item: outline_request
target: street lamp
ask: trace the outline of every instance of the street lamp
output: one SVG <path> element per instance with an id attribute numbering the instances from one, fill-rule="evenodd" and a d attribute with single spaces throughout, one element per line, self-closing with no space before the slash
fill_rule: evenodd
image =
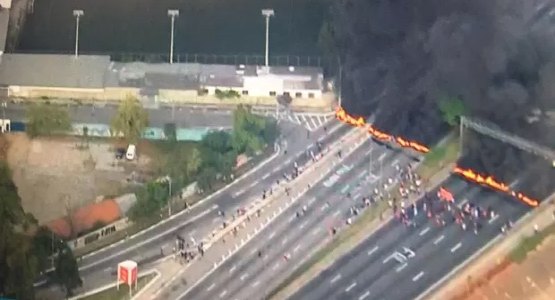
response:
<path id="1" fill-rule="evenodd" d="M 174 41 L 174 28 L 175 18 L 179 16 L 179 10 L 175 9 L 169 9 L 168 11 L 168 15 L 171 19 L 171 29 L 170 48 L 170 52 L 169 63 L 172 64 L 173 64 Z"/>
<path id="2" fill-rule="evenodd" d="M 265 18 L 266 22 L 265 41 L 265 66 L 268 67 L 269 63 L 269 23 L 270 17 L 274 16 L 274 10 L 272 9 L 265 9 L 261 10 L 262 14 Z"/>
<path id="3" fill-rule="evenodd" d="M 73 10 L 73 15 L 76 19 L 76 23 L 75 44 L 75 58 L 79 57 L 78 56 L 79 35 L 79 26 L 80 16 L 81 18 L 84 14 L 84 11 L 82 10 Z"/>

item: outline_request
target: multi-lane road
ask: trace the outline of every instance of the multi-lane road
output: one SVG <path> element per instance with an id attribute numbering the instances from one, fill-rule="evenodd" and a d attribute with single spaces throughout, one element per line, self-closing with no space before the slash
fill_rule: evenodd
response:
<path id="1" fill-rule="evenodd" d="M 361 197 L 369 194 L 381 181 L 396 175 L 394 165 L 405 165 L 412 159 L 400 151 L 387 149 L 368 140 L 364 143 L 340 164 L 336 166 L 326 178 L 311 189 L 293 206 L 286 211 L 246 246 L 220 266 L 219 269 L 191 290 L 181 295 L 180 299 L 262 299 L 269 289 L 283 279 L 306 257 L 318 246 L 330 239 L 330 230 L 332 226 L 342 227 L 351 215 L 350 208 L 361 203 Z M 302 211 L 304 205 L 308 209 L 302 217 L 295 214 Z M 350 199 L 346 198 L 347 193 L 352 194 Z M 339 175 L 333 180 L 333 174 Z"/>
<path id="2" fill-rule="evenodd" d="M 243 207 L 262 196 L 262 191 L 275 184 L 278 179 L 283 179 L 283 174 L 291 172 L 296 161 L 300 166 L 310 160 L 306 149 L 316 151 L 315 141 L 319 140 L 324 147 L 340 139 L 351 128 L 335 122 L 325 131 L 321 129 L 315 132 L 308 139 L 304 130 L 298 130 L 298 126 L 287 123 L 280 124 L 287 144 L 287 154 L 281 151 L 278 157 L 234 184 L 210 199 L 195 206 L 187 212 L 176 216 L 146 231 L 114 245 L 82 258 L 79 262 L 80 271 L 85 283 L 83 288 L 87 290 L 111 282 L 114 277 L 105 275 L 113 273 L 118 262 L 128 259 L 137 260 L 143 270 L 155 265 L 152 262 L 162 258 L 162 249 L 167 256 L 175 244 L 175 238 L 178 234 L 185 237 L 191 237 L 198 241 L 207 236 L 216 228 L 221 226 L 223 219 L 218 216 L 218 211 L 223 211 L 228 215 L 233 214 L 238 208 Z"/>
<path id="3" fill-rule="evenodd" d="M 356 299 L 360 300 L 377 299 L 399 300 L 414 299 L 499 234 L 501 226 L 510 220 L 514 222 L 524 215 L 530 208 L 513 198 L 467 182 L 457 177 L 452 176 L 441 184 L 452 191 L 459 206 L 469 201 L 484 207 L 492 207 L 498 216 L 482 222 L 483 226 L 476 235 L 472 229 L 463 230 L 460 225 L 450 221 L 443 227 L 437 225 L 422 213 L 416 216 L 416 227 L 408 228 L 395 219 L 390 221 L 349 253 L 337 261 L 329 268 L 295 294 L 292 299 L 314 300 L 325 299 Z M 414 252 L 414 257 L 407 259 L 406 263 L 396 261 L 392 256 L 396 251 L 402 253 L 405 246 Z M 423 199 L 416 202 L 421 208 Z"/>

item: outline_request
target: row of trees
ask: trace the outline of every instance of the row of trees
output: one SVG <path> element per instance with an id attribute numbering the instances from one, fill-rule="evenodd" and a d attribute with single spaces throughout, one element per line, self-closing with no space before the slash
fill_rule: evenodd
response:
<path id="1" fill-rule="evenodd" d="M 11 178 L 11 173 L 5 161 L 0 161 L 0 297 L 11 297 L 17 299 L 35 299 L 33 284 L 39 276 L 54 264 L 55 271 L 49 274 L 51 280 L 61 285 L 65 289 L 67 296 L 72 295 L 72 291 L 82 284 L 78 271 L 77 263 L 70 248 L 64 242 L 45 227 L 38 227 L 36 219 L 30 214 L 24 212 L 16 187 Z"/>
<path id="2" fill-rule="evenodd" d="M 260 153 L 268 145 L 273 145 L 279 133 L 277 123 L 273 120 L 256 115 L 252 113 L 250 107 L 239 105 L 233 113 L 233 129 L 231 133 L 226 131 L 216 131 L 208 133 L 198 144 L 180 143 L 175 140 L 175 125 L 165 125 L 165 132 L 168 139 L 166 146 L 171 149 L 165 163 L 165 167 L 158 171 L 160 176 L 168 175 L 171 179 L 172 191 L 176 192 L 192 182 L 197 182 L 197 189 L 204 192 L 212 191 L 217 181 L 230 182 L 233 178 L 238 154 L 246 154 L 250 156 Z M 159 212 L 161 208 L 168 204 L 169 180 L 156 181 L 148 184 L 138 192 L 138 201 L 131 211 L 129 216 L 135 221 L 147 218 Z"/>

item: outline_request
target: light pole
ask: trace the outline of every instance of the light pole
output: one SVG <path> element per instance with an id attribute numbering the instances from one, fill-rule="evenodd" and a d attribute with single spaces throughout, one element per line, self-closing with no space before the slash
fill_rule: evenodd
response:
<path id="1" fill-rule="evenodd" d="M 175 9 L 169 9 L 167 13 L 168 13 L 168 15 L 171 19 L 171 29 L 170 48 L 170 52 L 169 63 L 172 64 L 173 64 L 174 41 L 174 28 L 175 18 L 179 16 L 179 10 Z"/>
<path id="2" fill-rule="evenodd" d="M 172 181 L 171 177 L 167 176 L 166 175 L 166 179 L 168 183 L 169 187 L 169 191 L 168 208 L 168 212 L 169 216 L 168 216 L 169 218 L 172 214 L 171 208 L 172 204 Z"/>
<path id="3" fill-rule="evenodd" d="M 80 16 L 81 18 L 84 14 L 84 11 L 82 10 L 73 10 L 73 15 L 76 19 L 76 24 L 75 43 L 75 58 L 79 57 L 78 56 L 79 38 L 79 32 Z"/>
<path id="4" fill-rule="evenodd" d="M 260 12 L 262 12 L 262 14 L 265 18 L 266 22 L 265 41 L 265 66 L 268 67 L 269 65 L 269 23 L 270 17 L 274 16 L 274 14 L 275 14 L 273 9 L 264 9 Z"/>

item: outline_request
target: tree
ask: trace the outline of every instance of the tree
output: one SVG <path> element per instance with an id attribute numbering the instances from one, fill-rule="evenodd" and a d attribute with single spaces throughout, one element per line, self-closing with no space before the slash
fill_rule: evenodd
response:
<path id="1" fill-rule="evenodd" d="M 164 124 L 164 134 L 167 140 L 171 142 L 176 142 L 177 140 L 177 131 L 176 124 L 174 123 L 168 123 Z"/>
<path id="2" fill-rule="evenodd" d="M 445 98 L 440 99 L 439 104 L 439 108 L 442 114 L 443 120 L 451 126 L 455 126 L 460 117 L 464 115 L 467 111 L 466 107 L 464 103 L 461 99 L 455 97 L 451 98 L 443 97 Z"/>
<path id="3" fill-rule="evenodd" d="M 79 275 L 77 262 L 70 248 L 64 243 L 60 243 L 57 253 L 58 254 L 56 259 L 54 276 L 55 280 L 66 292 L 66 297 L 71 297 L 75 288 L 82 286 L 82 281 Z"/>
<path id="4" fill-rule="evenodd" d="M 27 132 L 31 138 L 41 135 L 51 135 L 57 133 L 62 133 L 71 129 L 71 122 L 69 116 L 68 111 L 62 107 L 53 105 L 43 104 L 32 104 L 27 111 L 27 118 L 28 122 L 26 127 Z"/>
<path id="5" fill-rule="evenodd" d="M 187 160 L 186 165 L 186 171 L 187 177 L 191 177 L 192 175 L 197 173 L 202 163 L 201 155 L 198 149 L 197 148 L 193 148 Z"/>
<path id="6" fill-rule="evenodd" d="M 145 129 L 148 125 L 148 114 L 137 99 L 130 95 L 128 95 L 120 105 L 116 114 L 112 120 L 111 127 L 111 134 L 114 136 L 123 135 L 127 142 L 132 143 L 136 143 L 141 137 Z"/>
<path id="7" fill-rule="evenodd" d="M 217 177 L 217 171 L 212 167 L 209 167 L 202 169 L 197 178 L 197 184 L 199 189 L 205 192 L 207 191 L 211 191 L 213 188 L 213 184 L 215 181 Z"/>

